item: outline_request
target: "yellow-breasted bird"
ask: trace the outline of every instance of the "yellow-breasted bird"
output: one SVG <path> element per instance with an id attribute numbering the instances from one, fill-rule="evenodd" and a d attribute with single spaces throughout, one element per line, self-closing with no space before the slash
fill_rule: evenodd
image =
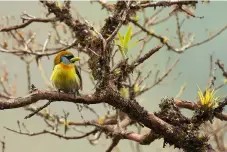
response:
<path id="1" fill-rule="evenodd" d="M 81 59 L 78 57 L 74 57 L 74 56 L 71 52 L 67 51 L 61 51 L 61 52 L 57 54 L 54 60 L 54 66 L 53 71 L 51 76 L 51 80 L 52 84 L 59 92 L 62 91 L 66 93 L 72 93 L 79 94 L 79 89 L 83 90 L 82 89 L 82 79 L 77 67 L 76 66 L 74 63 L 76 62 L 74 61 L 78 61 Z"/>

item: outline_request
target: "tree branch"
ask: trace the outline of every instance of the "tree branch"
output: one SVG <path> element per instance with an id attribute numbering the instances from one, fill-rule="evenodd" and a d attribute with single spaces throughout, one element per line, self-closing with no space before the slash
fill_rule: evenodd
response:
<path id="1" fill-rule="evenodd" d="M 100 100 L 101 98 L 95 94 L 91 95 L 87 95 L 74 97 L 75 96 L 71 94 L 61 93 L 59 94 L 58 92 L 48 91 L 35 90 L 34 92 L 24 97 L 19 97 L 10 99 L 6 101 L 1 101 L 0 104 L 0 110 L 18 108 L 22 107 L 38 102 L 36 101 L 42 100 L 61 101 L 65 101 L 74 103 L 93 104 L 101 103 L 102 101 Z"/>
<path id="2" fill-rule="evenodd" d="M 155 7 L 169 7 L 173 5 L 191 5 L 193 6 L 197 4 L 199 2 L 197 1 L 187 1 L 183 0 L 179 1 L 178 0 L 174 1 L 159 1 L 153 2 L 151 1 L 141 2 L 141 4 L 130 7 L 133 9 L 139 9 L 151 7 L 157 8 Z"/>
<path id="3" fill-rule="evenodd" d="M 21 107 L 37 102 L 38 100 L 42 100 L 63 101 L 77 103 L 92 104 L 99 103 L 104 102 L 102 103 L 107 103 L 127 114 L 132 120 L 136 120 L 137 122 L 142 124 L 151 129 L 156 133 L 160 134 L 162 136 L 170 143 L 174 143 L 175 146 L 187 150 L 192 147 L 188 145 L 192 142 L 187 142 L 188 132 L 186 132 L 180 128 L 167 123 L 153 114 L 148 112 L 135 101 L 130 101 L 132 100 L 121 98 L 120 94 L 110 88 L 106 88 L 108 89 L 103 90 L 97 94 L 91 95 L 86 95 L 79 97 L 74 98 L 73 95 L 62 93 L 58 94 L 58 92 L 44 91 L 36 90 L 32 93 L 27 96 L 23 97 L 19 97 L 14 99 L 10 99 L 6 102 L 0 102 L 0 109 L 4 109 L 17 108 Z M 192 140 L 196 143 L 200 143 L 199 147 L 203 148 L 207 145 L 203 140 L 201 144 L 201 140 L 195 136 L 197 135 L 191 134 L 190 137 L 190 141 Z M 198 148 L 196 145 L 192 150 Z M 180 134 L 176 134 L 177 131 Z"/>
<path id="4" fill-rule="evenodd" d="M 179 100 L 175 100 L 175 104 L 179 107 L 181 108 L 185 108 L 191 110 L 195 110 L 199 108 L 200 106 L 198 102 L 187 101 Z M 215 117 L 221 120 L 223 120 L 227 121 L 227 114 L 221 113 L 223 111 L 218 111 L 220 112 L 215 112 L 214 115 Z M 225 105 L 224 103 L 223 107 Z"/>
<path id="5" fill-rule="evenodd" d="M 88 136 L 92 134 L 94 134 L 98 131 L 96 129 L 84 134 L 85 135 L 77 136 L 68 136 L 62 135 L 53 131 L 44 130 L 39 132 L 33 133 L 29 133 L 17 131 L 6 127 L 3 127 L 6 129 L 15 133 L 23 135 L 32 136 L 36 136 L 44 134 L 48 134 L 59 137 L 60 138 L 66 139 L 67 140 L 76 139 L 80 139 Z"/>
<path id="6" fill-rule="evenodd" d="M 55 22 L 56 20 L 56 18 L 45 19 L 43 18 L 30 18 L 32 19 L 27 19 L 26 22 L 25 22 L 21 24 L 7 27 L 0 28 L 0 32 L 8 32 L 12 30 L 15 30 L 23 28 L 29 25 L 34 22 L 43 22 L 41 23 Z"/>
<path id="7" fill-rule="evenodd" d="M 161 49 L 164 45 L 162 44 L 163 45 L 159 45 L 152 49 L 147 53 L 143 56 L 139 58 L 135 61 L 133 62 L 131 68 L 133 69 L 144 62 L 144 61 L 148 59 L 154 54 Z"/>

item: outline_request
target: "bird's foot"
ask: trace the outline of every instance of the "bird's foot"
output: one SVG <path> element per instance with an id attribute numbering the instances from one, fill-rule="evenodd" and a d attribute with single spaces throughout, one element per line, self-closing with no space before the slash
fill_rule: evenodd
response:
<path id="1" fill-rule="evenodd" d="M 74 93 L 74 97 L 79 96 L 80 96 L 82 95 L 78 92 L 80 91 L 75 91 Z"/>
<path id="2" fill-rule="evenodd" d="M 31 93 L 37 90 L 38 90 L 33 83 L 30 88 L 29 93 Z"/>
<path id="3" fill-rule="evenodd" d="M 60 98 L 60 94 L 61 90 L 59 88 L 58 90 L 58 95 Z"/>

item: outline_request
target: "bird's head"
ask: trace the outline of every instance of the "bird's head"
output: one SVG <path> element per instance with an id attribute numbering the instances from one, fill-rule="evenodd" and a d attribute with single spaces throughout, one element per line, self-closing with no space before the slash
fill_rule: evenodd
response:
<path id="1" fill-rule="evenodd" d="M 74 57 L 74 55 L 69 51 L 63 51 L 59 52 L 56 56 L 54 60 L 54 65 L 56 65 L 60 63 L 69 64 L 71 64 L 75 62 L 80 60 L 80 58 L 78 57 Z"/>

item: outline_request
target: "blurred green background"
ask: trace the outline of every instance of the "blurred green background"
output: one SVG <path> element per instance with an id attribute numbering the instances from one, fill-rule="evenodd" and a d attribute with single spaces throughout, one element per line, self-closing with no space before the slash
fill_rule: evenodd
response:
<path id="1" fill-rule="evenodd" d="M 227 65 L 226 57 L 227 53 L 226 49 L 227 31 L 225 31 L 213 40 L 200 46 L 192 48 L 181 54 L 177 54 L 164 48 L 153 56 L 149 61 L 145 62 L 143 72 L 145 73 L 154 67 L 154 72 L 160 68 L 160 76 L 165 72 L 165 68 L 168 57 L 171 57 L 170 66 L 178 56 L 181 60 L 176 67 L 164 81 L 158 86 L 154 88 L 139 98 L 140 103 L 149 111 L 153 111 L 157 110 L 161 99 L 166 96 L 174 98 L 179 91 L 182 84 L 187 83 L 186 88 L 180 99 L 196 101 L 197 93 L 197 85 L 204 89 L 208 81 L 209 71 L 210 55 L 214 55 L 214 60 L 219 59 Z M 25 123 L 30 132 L 42 131 L 46 127 L 41 118 L 35 116 L 27 120 L 23 118 L 29 113 L 21 108 L 9 110 L 0 111 L 0 140 L 4 135 L 6 138 L 6 152 L 24 151 L 25 152 L 44 152 L 51 151 L 60 152 L 65 151 L 69 152 L 80 151 L 105 151 L 110 144 L 110 140 L 100 139 L 98 145 L 94 146 L 90 145 L 86 139 L 76 140 L 66 140 L 48 135 L 42 135 L 34 137 L 22 136 L 5 130 L 3 126 L 18 129 L 16 121 L 18 120 Z M 196 8 L 195 15 L 204 17 L 203 19 L 193 18 L 186 19 L 181 30 L 189 33 L 194 33 L 196 37 L 195 42 L 203 40 L 208 38 L 210 32 L 215 33 L 227 24 L 226 16 L 227 12 L 227 2 L 213 2 L 206 4 L 199 3 Z M 46 9 L 38 2 L 24 2 L 0 1 L 0 16 L 2 16 L 2 23 L 4 26 L 4 16 L 14 16 L 15 20 L 11 20 L 10 25 L 21 23 L 20 16 L 24 10 L 25 11 L 37 17 L 45 17 Z M 17 57 L 10 54 L 6 54 L 0 53 L 0 64 L 5 63 L 9 74 L 10 81 L 13 82 L 15 73 L 17 76 L 17 96 L 24 96 L 27 92 L 27 87 L 25 63 Z M 107 12 L 96 3 L 76 1 L 72 3 L 74 8 L 80 13 L 80 15 L 95 24 L 104 23 L 104 19 L 108 16 Z M 173 17 L 165 22 L 151 28 L 158 34 L 163 35 L 168 37 L 171 43 L 177 46 L 178 42 L 176 39 L 176 22 L 175 17 Z M 53 103 L 50 107 L 51 112 L 62 114 L 63 109 L 71 112 L 70 119 L 77 121 L 82 121 L 75 105 L 68 103 L 62 103 Z M 49 32 L 54 33 L 49 24 L 44 24 L 36 23 L 27 27 L 24 31 L 31 29 L 37 33 L 37 42 L 43 44 Z M 37 87 L 41 89 L 47 89 L 35 62 L 31 66 L 31 82 Z M 163 149 L 162 140 L 155 142 L 148 146 L 142 146 L 143 152 L 149 152 L 170 151 L 169 148 Z M 50 77 L 53 65 L 52 61 L 53 57 L 49 59 L 45 57 L 40 60 L 48 77 Z M 84 88 L 83 93 L 91 92 L 93 87 L 89 81 L 89 77 L 83 72 Z M 123 139 L 118 146 L 121 151 L 131 151 L 129 142 Z M 220 84 L 225 82 L 218 67 L 214 75 L 218 77 L 214 84 Z M 88 111 L 83 111 L 84 120 L 89 120 L 95 117 Z M 152 39 L 145 51 L 148 51 L 155 46 L 159 42 Z M 170 9 L 168 8 L 160 14 L 159 19 L 169 15 Z M 94 105 L 100 115 L 104 112 L 102 105 Z M 218 95 L 225 96 L 227 87 L 224 87 L 218 91 Z M 151 16 L 155 9 L 146 9 L 147 16 Z M 140 44 L 130 52 L 131 56 L 136 55 L 136 51 Z M 153 81 L 153 76 L 146 82 L 150 85 Z M 184 13 L 179 17 L 185 18 Z M 74 135 L 72 131 L 67 135 Z M 4 42 L 4 36 L 0 40 Z"/>

